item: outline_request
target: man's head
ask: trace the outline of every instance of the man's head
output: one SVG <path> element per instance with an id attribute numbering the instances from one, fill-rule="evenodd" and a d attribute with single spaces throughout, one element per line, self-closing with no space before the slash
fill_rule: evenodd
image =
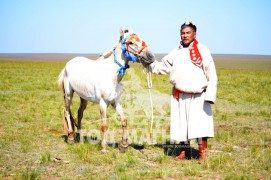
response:
<path id="1" fill-rule="evenodd" d="M 180 32 L 181 36 L 182 44 L 184 47 L 188 47 L 190 44 L 190 43 L 194 41 L 196 37 L 196 31 L 197 29 L 195 25 L 190 21 L 190 22 L 182 24 L 181 27 Z"/>

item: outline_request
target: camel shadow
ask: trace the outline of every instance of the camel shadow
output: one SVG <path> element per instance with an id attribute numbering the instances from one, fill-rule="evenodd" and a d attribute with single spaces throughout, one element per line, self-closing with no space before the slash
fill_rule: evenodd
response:
<path id="1" fill-rule="evenodd" d="M 181 144 L 170 143 L 169 141 L 162 144 L 156 143 L 158 144 L 152 144 L 151 146 L 156 147 L 162 149 L 164 154 L 164 155 L 174 157 L 178 156 L 181 152 L 182 148 L 183 148 Z M 83 143 L 100 144 L 101 141 L 102 140 L 95 136 L 79 136 L 81 135 L 76 133 L 75 136 L 75 143 Z M 135 143 L 131 143 L 130 145 L 129 143 L 129 147 L 135 149 L 133 150 L 142 151 L 145 149 L 148 149 L 150 146 L 151 145 L 147 145 Z M 190 148 L 191 152 L 191 159 L 199 159 L 199 151 L 196 149 L 192 147 Z M 115 149 L 119 149 L 120 142 L 107 142 L 107 146 L 111 147 Z M 68 139 L 67 135 L 62 135 L 61 137 L 64 141 L 64 142 L 68 143 Z"/>

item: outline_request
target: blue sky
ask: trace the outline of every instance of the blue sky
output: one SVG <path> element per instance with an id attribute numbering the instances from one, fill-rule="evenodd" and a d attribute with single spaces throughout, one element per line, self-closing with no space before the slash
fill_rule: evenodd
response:
<path id="1" fill-rule="evenodd" d="M 141 0 L 134 1 L 128 0 L 17 0 L 0 0 L 0 53 L 100 53 L 109 50 L 119 37 L 119 27 L 132 28 L 134 32 L 140 35 L 148 44 L 154 53 L 167 53 L 179 44 L 180 39 L 179 32 L 180 25 L 185 22 L 191 20 L 196 24 L 198 29 L 197 38 L 200 43 L 207 45 L 212 53 L 219 54 L 248 54 L 271 55 L 271 34 L 271 0 L 226 0 L 222 1 L 212 0 Z"/>

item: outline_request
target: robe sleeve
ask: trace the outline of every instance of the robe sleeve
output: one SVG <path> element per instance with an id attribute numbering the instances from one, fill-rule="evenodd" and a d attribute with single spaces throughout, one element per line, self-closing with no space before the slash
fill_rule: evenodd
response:
<path id="1" fill-rule="evenodd" d="M 178 49 L 176 48 L 174 49 L 168 54 L 161 59 L 161 61 L 156 61 L 158 60 L 154 61 L 151 65 L 150 63 L 151 71 L 152 73 L 156 74 L 160 74 L 164 75 L 170 73 L 171 67 L 173 66 L 173 62 L 174 52 Z"/>
<path id="2" fill-rule="evenodd" d="M 209 50 L 206 46 L 202 52 L 201 50 L 201 54 L 203 59 L 203 69 L 207 79 L 208 83 L 208 85 L 206 89 L 205 97 L 205 101 L 207 101 L 213 104 L 216 100 L 217 88 L 217 80 L 218 82 L 217 75 L 215 65 L 213 59 Z"/>

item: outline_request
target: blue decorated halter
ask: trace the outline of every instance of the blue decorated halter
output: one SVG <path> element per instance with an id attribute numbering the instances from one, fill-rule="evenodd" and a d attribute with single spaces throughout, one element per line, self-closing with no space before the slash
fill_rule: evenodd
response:
<path id="1" fill-rule="evenodd" d="M 133 56 L 130 54 L 125 46 L 126 46 L 126 42 L 128 38 L 129 37 L 127 37 L 123 39 L 121 43 L 121 47 L 122 51 L 123 52 L 125 57 L 133 62 L 135 62 L 137 60 L 137 56 Z"/>
<path id="2" fill-rule="evenodd" d="M 138 58 L 138 54 L 139 54 L 143 51 L 145 47 L 147 47 L 146 43 L 139 38 L 136 34 L 131 34 L 133 35 L 128 36 L 122 40 L 121 44 L 121 48 L 123 53 L 125 57 L 135 63 Z M 120 69 L 118 71 L 118 75 L 120 76 L 124 76 L 125 72 L 125 70 L 129 68 L 129 66 L 130 65 L 126 64 L 124 66 L 119 62 L 118 61 L 116 55 L 115 49 L 113 49 L 114 57 L 114 62 L 119 65 Z M 128 49 L 128 46 L 130 42 L 137 45 L 140 48 L 136 55 L 131 55 L 131 54 Z"/>

